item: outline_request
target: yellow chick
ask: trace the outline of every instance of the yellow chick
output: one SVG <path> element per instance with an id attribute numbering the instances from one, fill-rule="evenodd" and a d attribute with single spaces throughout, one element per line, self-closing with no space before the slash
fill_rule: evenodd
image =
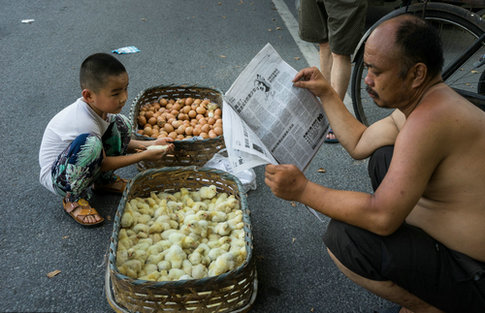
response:
<path id="1" fill-rule="evenodd" d="M 148 256 L 145 262 L 147 263 L 145 264 L 150 264 L 155 265 L 159 263 L 163 260 L 164 260 L 165 254 L 164 252 L 161 252 L 157 254 L 152 254 Z"/>
<path id="2" fill-rule="evenodd" d="M 188 256 L 188 260 L 190 261 L 192 265 L 197 265 L 201 263 L 202 261 L 203 256 L 202 255 L 199 251 L 195 250 L 190 254 Z"/>
<path id="3" fill-rule="evenodd" d="M 177 268 L 173 268 L 169 270 L 168 276 L 169 280 L 174 281 L 178 280 L 186 273 L 181 269 Z"/>
<path id="4" fill-rule="evenodd" d="M 121 274 L 128 276 L 132 278 L 136 278 L 138 277 L 138 273 L 141 271 L 143 263 L 141 261 L 133 259 L 134 260 L 129 260 L 124 263 L 118 268 Z"/>
<path id="5" fill-rule="evenodd" d="M 198 245 L 197 241 L 192 237 L 190 236 L 184 236 L 184 237 L 180 243 L 183 249 L 195 249 Z"/>
<path id="6" fill-rule="evenodd" d="M 134 223 L 135 220 L 132 214 L 133 213 L 129 211 L 125 211 L 122 216 L 121 221 L 121 225 L 123 228 L 127 228 L 131 227 Z"/>
<path id="7" fill-rule="evenodd" d="M 185 274 L 186 275 L 182 275 L 178 280 L 189 280 L 193 279 L 191 275 Z"/>
<path id="8" fill-rule="evenodd" d="M 207 237 L 208 233 L 209 224 L 208 221 L 204 220 L 197 220 L 188 224 L 189 227 L 192 233 L 196 234 L 202 237 Z"/>
<path id="9" fill-rule="evenodd" d="M 138 234 L 140 232 L 148 233 L 149 231 L 149 226 L 145 224 L 140 223 L 138 224 L 137 224 L 132 228 L 135 232 L 136 233 Z"/>
<path id="10" fill-rule="evenodd" d="M 160 277 L 156 280 L 160 282 L 166 281 L 169 281 L 168 275 L 168 271 L 166 270 L 162 270 L 164 271 L 160 271 Z"/>
<path id="11" fill-rule="evenodd" d="M 217 248 L 212 248 L 209 252 L 207 256 L 209 257 L 211 261 L 212 261 L 216 260 L 219 256 L 225 253 L 226 251 L 219 247 L 215 247 Z"/>
<path id="12" fill-rule="evenodd" d="M 227 215 L 224 211 L 214 210 L 216 209 L 209 211 L 209 219 L 213 222 L 220 223 L 218 222 L 223 222 L 227 220 Z"/>
<path id="13" fill-rule="evenodd" d="M 153 243 L 156 243 L 162 240 L 161 234 L 159 233 L 154 233 L 150 235 L 151 240 L 152 238 Z"/>
<path id="14" fill-rule="evenodd" d="M 210 276 L 216 276 L 234 269 L 235 267 L 234 256 L 233 254 L 228 252 L 218 256 L 216 260 L 210 264 L 208 274 Z"/>
<path id="15" fill-rule="evenodd" d="M 140 276 L 143 275 L 148 275 L 154 272 L 158 272 L 158 268 L 156 264 L 145 264 L 140 272 Z"/>
<path id="16" fill-rule="evenodd" d="M 121 251 L 118 250 L 116 254 L 116 266 L 119 267 L 127 261 L 128 261 L 129 257 L 128 256 L 128 252 L 127 250 Z"/>
<path id="17" fill-rule="evenodd" d="M 170 270 L 171 268 L 171 263 L 169 261 L 163 260 L 161 261 L 157 264 L 158 271 L 159 270 L 161 272 L 165 270 L 166 271 Z"/>
<path id="18" fill-rule="evenodd" d="M 141 275 L 138 279 L 142 280 L 153 281 L 158 281 L 161 275 L 160 272 L 156 271 L 149 274 L 142 276 Z"/>
<path id="19" fill-rule="evenodd" d="M 187 257 L 186 253 L 183 250 L 178 244 L 173 244 L 167 251 L 167 252 L 165 256 L 165 260 L 169 261 L 171 263 L 172 269 L 175 268 L 181 268 L 182 264 L 182 263 Z"/>
<path id="20" fill-rule="evenodd" d="M 191 275 L 192 271 L 192 264 L 189 260 L 185 259 L 182 264 L 182 268 L 187 275 Z"/>
<path id="21" fill-rule="evenodd" d="M 217 193 L 217 189 L 215 185 L 212 185 L 208 186 L 204 186 L 200 188 L 199 193 L 201 198 L 204 199 L 212 199 Z"/>
<path id="22" fill-rule="evenodd" d="M 227 221 L 225 222 L 218 223 L 213 227 L 213 231 L 218 234 L 222 236 L 228 235 L 230 234 L 232 230 L 230 227 L 230 226 Z"/>
<path id="23" fill-rule="evenodd" d="M 206 277 L 208 273 L 207 267 L 202 264 L 198 264 L 194 266 L 193 265 L 191 276 L 195 279 L 200 279 Z"/>

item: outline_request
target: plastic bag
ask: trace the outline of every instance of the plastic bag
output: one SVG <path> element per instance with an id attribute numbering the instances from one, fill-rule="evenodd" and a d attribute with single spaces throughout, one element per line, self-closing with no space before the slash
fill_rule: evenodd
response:
<path id="1" fill-rule="evenodd" d="M 246 193 L 251 190 L 255 190 L 257 188 L 256 181 L 256 175 L 253 169 L 246 170 L 235 173 L 232 170 L 232 168 L 228 159 L 226 149 L 223 149 L 215 154 L 204 166 L 205 167 L 213 168 L 225 171 L 230 173 L 238 178 L 241 182 L 243 186 L 242 192 Z"/>

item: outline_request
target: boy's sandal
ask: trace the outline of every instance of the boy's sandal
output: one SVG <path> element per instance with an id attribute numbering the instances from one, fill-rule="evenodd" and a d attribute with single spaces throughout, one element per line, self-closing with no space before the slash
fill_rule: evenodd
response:
<path id="1" fill-rule="evenodd" d="M 128 183 L 128 180 L 115 175 L 116 179 L 113 183 L 102 185 L 98 184 L 94 184 L 93 189 L 94 191 L 99 192 L 107 192 L 121 194 L 123 193 Z"/>
<path id="2" fill-rule="evenodd" d="M 90 204 L 84 199 L 80 199 L 75 202 L 67 202 L 65 198 L 63 200 L 63 205 L 65 212 L 71 216 L 76 222 L 84 226 L 92 226 L 101 224 L 104 220 L 96 210 L 90 206 Z M 88 216 L 94 216 L 97 215 L 101 217 L 99 221 L 92 223 L 85 222 L 85 218 Z M 77 214 L 72 213 L 77 209 Z"/>

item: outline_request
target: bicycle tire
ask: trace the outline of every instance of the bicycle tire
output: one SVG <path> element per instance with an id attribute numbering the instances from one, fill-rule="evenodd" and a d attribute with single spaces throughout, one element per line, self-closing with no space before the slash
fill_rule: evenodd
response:
<path id="1" fill-rule="evenodd" d="M 422 16 L 424 6 L 426 5 L 424 18 L 432 23 L 436 26 L 440 26 L 440 34 L 442 35 L 444 56 L 445 56 L 445 66 L 455 59 L 457 54 L 461 55 L 463 51 L 453 52 L 447 43 L 454 38 L 443 38 L 444 31 L 448 35 L 457 32 L 460 36 L 460 41 L 467 37 L 472 41 L 479 37 L 485 30 L 485 22 L 477 15 L 465 9 L 451 5 L 442 3 L 412 4 L 406 9 L 405 7 L 395 10 L 384 16 L 369 29 L 373 29 L 382 22 L 393 17 L 407 13 Z M 378 107 L 365 91 L 365 84 L 362 80 L 365 78 L 366 72 L 363 62 L 364 44 L 362 44 L 354 57 L 354 66 L 351 78 L 351 96 L 355 117 L 367 126 L 391 113 L 391 110 Z M 469 95 L 483 90 L 485 92 L 485 82 L 479 80 L 484 77 L 477 71 L 472 72 L 469 68 L 479 56 L 485 54 L 485 46 L 481 46 L 477 52 L 458 70 L 449 77 L 446 83 L 455 88 L 460 83 L 464 84 Z M 463 78 L 457 79 L 458 71 L 462 74 L 467 74 Z M 468 47 L 468 43 L 464 46 L 464 50 Z M 465 80 L 469 78 L 473 80 L 470 82 Z"/>

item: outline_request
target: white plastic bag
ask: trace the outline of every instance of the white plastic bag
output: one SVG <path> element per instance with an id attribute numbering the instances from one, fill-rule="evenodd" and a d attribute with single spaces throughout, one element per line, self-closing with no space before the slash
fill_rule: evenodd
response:
<path id="1" fill-rule="evenodd" d="M 235 173 L 232 170 L 232 168 L 228 159 L 226 149 L 224 149 L 214 154 L 214 156 L 203 166 L 205 167 L 217 169 L 228 172 L 237 177 L 241 182 L 243 186 L 242 192 L 246 193 L 251 190 L 255 190 L 257 188 L 256 181 L 256 175 L 253 169 L 246 170 Z"/>

